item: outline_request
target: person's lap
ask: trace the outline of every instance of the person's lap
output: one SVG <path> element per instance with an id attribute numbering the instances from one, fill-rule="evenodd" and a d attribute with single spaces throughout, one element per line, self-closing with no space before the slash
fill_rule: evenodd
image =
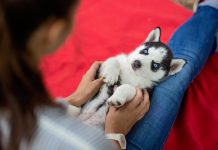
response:
<path id="1" fill-rule="evenodd" d="M 168 44 L 173 51 L 174 57 L 186 59 L 187 63 L 181 72 L 176 75 L 171 77 L 156 87 L 152 96 L 151 101 L 151 105 L 150 110 L 143 119 L 138 122 L 130 132 L 127 136 L 127 148 L 132 150 L 137 149 L 141 149 L 152 150 L 161 149 L 172 126 L 178 112 L 184 93 L 188 86 L 191 82 L 197 75 L 200 71 L 204 65 L 211 52 L 218 23 L 218 10 L 214 9 L 210 7 L 204 6 L 205 7 L 200 7 L 196 14 L 176 31 L 170 40 Z"/>

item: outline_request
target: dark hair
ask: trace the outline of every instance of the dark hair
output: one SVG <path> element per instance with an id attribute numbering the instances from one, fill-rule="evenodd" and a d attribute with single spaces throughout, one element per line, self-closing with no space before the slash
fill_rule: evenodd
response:
<path id="1" fill-rule="evenodd" d="M 77 0 L 0 0 L 0 115 L 1 113 L 0 122 L 0 149 L 19 149 L 21 140 L 25 140 L 29 142 L 35 130 L 37 122 L 35 112 L 38 107 L 47 106 L 57 107 L 50 99 L 50 97 L 44 86 L 41 75 L 36 64 L 32 60 L 34 56 L 26 47 L 27 41 L 31 35 L 40 25 L 51 17 L 58 19 L 70 19 L 70 12 L 76 4 Z M 10 132 L 10 136 L 7 143 L 3 143 L 4 132 L 1 123 L 4 118 L 8 121 Z"/>

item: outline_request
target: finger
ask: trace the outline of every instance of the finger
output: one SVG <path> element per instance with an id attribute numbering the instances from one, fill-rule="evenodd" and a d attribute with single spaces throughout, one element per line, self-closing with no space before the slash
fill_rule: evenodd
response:
<path id="1" fill-rule="evenodd" d="M 103 84 L 104 82 L 104 78 L 102 77 L 98 79 L 97 79 L 93 81 L 92 81 L 91 85 L 93 86 L 93 90 L 99 90 Z"/>
<path id="2" fill-rule="evenodd" d="M 147 90 L 144 90 L 144 95 L 143 93 L 144 99 L 145 100 L 149 102 L 150 102 L 149 94 Z"/>
<path id="3" fill-rule="evenodd" d="M 108 113 L 114 112 L 118 109 L 116 107 L 112 106 L 110 106 L 109 109 Z"/>
<path id="4" fill-rule="evenodd" d="M 144 100 L 143 101 L 139 106 L 137 109 L 138 109 L 141 115 L 143 115 L 148 112 L 148 111 L 150 107 L 150 103 L 149 96 L 147 92 L 145 92 L 144 96 Z"/>
<path id="5" fill-rule="evenodd" d="M 135 109 L 135 107 L 137 107 L 143 100 L 142 91 L 138 88 L 136 88 L 136 94 L 132 101 L 128 102 L 127 104 L 120 108 L 122 109 L 131 108 L 131 109 Z"/>
<path id="6" fill-rule="evenodd" d="M 140 116 L 137 121 L 141 120 L 144 116 L 146 114 L 144 114 Z"/>
<path id="7" fill-rule="evenodd" d="M 95 95 L 99 90 L 103 84 L 104 83 L 103 78 L 98 78 L 100 79 L 97 79 L 93 81 L 91 81 L 91 83 L 89 85 L 89 90 L 88 91 L 90 92 L 88 92 L 90 96 L 91 97 Z"/>
<path id="8" fill-rule="evenodd" d="M 90 80 L 94 80 L 96 75 L 97 71 L 99 68 L 102 62 L 101 61 L 97 61 L 93 63 L 87 72 L 86 75 Z"/>
<path id="9" fill-rule="evenodd" d="M 131 105 L 134 107 L 136 107 L 143 101 L 143 97 L 141 89 L 137 88 L 136 89 L 136 95 L 134 99 L 133 100 Z"/>

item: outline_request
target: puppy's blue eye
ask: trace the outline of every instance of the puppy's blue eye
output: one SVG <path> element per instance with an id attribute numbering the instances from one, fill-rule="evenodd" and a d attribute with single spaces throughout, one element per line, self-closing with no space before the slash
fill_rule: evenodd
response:
<path id="1" fill-rule="evenodd" d="M 149 48 L 144 48 L 144 49 L 139 52 L 139 53 L 144 55 L 148 55 L 148 52 Z"/>
<path id="2" fill-rule="evenodd" d="M 161 66 L 160 63 L 156 63 L 153 61 L 152 60 L 151 67 L 152 72 L 153 71 L 157 71 L 160 67 Z"/>

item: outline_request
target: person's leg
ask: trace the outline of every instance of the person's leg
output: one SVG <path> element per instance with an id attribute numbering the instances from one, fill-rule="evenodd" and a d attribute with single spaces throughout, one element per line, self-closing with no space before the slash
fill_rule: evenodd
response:
<path id="1" fill-rule="evenodd" d="M 181 72 L 176 75 L 171 77 L 167 80 L 162 83 L 155 88 L 153 95 L 151 99 L 151 105 L 150 110 L 143 119 L 138 122 L 130 132 L 127 136 L 127 149 L 132 150 L 138 149 L 143 150 L 157 150 L 161 149 L 175 120 L 177 114 L 184 94 L 186 89 L 191 82 L 198 74 L 204 65 L 211 52 L 218 24 L 218 10 L 206 6 L 198 8 L 198 11 L 183 25 L 176 31 L 169 42 L 169 46 L 173 51 L 174 57 L 187 59 L 187 63 Z"/>

